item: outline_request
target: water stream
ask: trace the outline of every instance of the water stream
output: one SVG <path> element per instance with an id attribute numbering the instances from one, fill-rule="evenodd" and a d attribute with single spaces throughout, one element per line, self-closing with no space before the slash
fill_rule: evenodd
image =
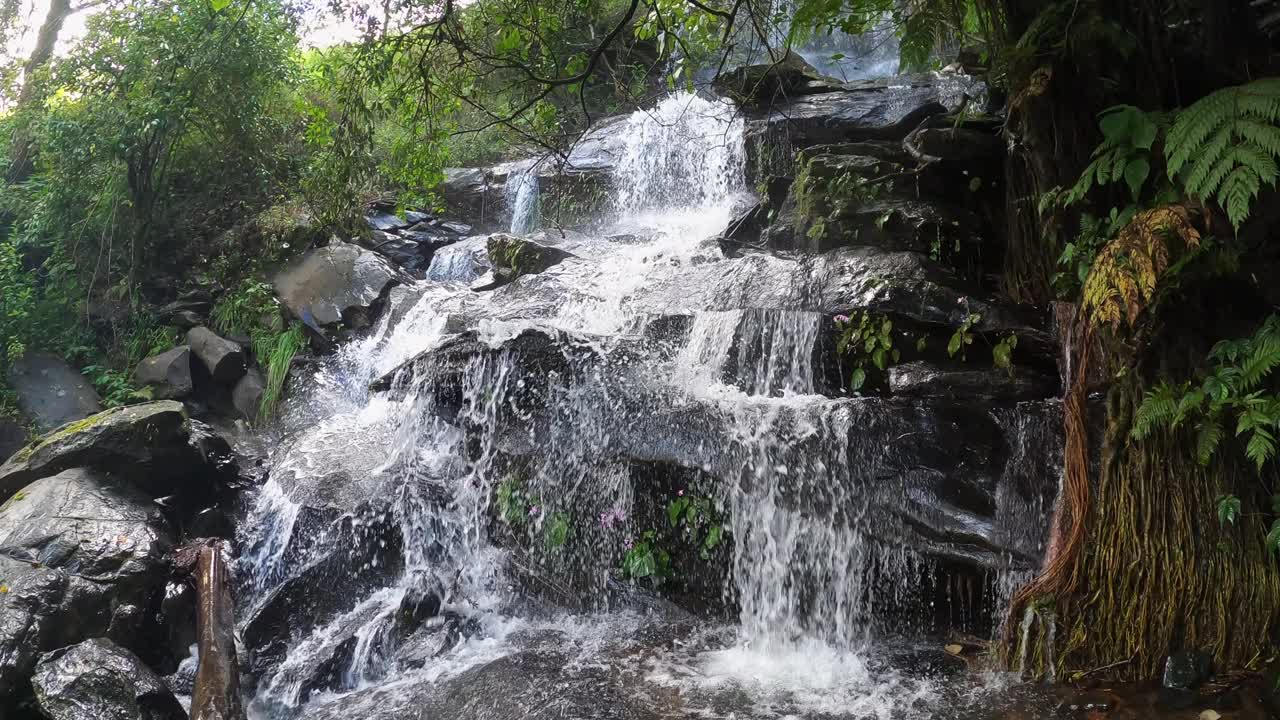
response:
<path id="1" fill-rule="evenodd" d="M 573 252 L 573 259 L 497 290 L 475 293 L 467 285 L 486 271 L 481 244 L 469 240 L 438 253 L 425 281 L 395 290 L 377 327 L 330 358 L 291 402 L 269 460 L 269 476 L 242 521 L 239 615 L 246 644 L 256 645 L 254 720 L 297 718 L 719 717 L 986 718 L 1011 697 L 1034 696 L 1003 676 L 935 673 L 940 643 L 917 613 L 934 562 L 891 539 L 911 530 L 879 507 L 914 499 L 909 481 L 885 480 L 884 448 L 871 444 L 886 411 L 872 400 L 821 396 L 813 359 L 823 318 L 806 304 L 809 282 L 821 264 L 773 256 L 726 257 L 711 240 L 743 202 L 743 124 L 730 105 L 677 94 L 620 126 L 625 150 L 614 175 L 609 215 L 590 235 L 547 228 L 537 237 Z M 725 612 L 690 613 L 619 578 L 619 562 L 652 521 L 652 483 L 669 483 L 668 497 L 705 497 L 724 526 L 723 575 L 705 574 Z M 439 374 L 403 372 L 393 393 L 372 393 L 370 383 L 426 350 L 448 346 L 465 330 L 481 348 L 459 370 L 461 398 L 441 398 Z M 530 329 L 559 339 L 560 354 L 587 357 L 569 373 L 532 376 L 513 344 Z M 532 180 L 514 185 L 515 233 L 535 232 L 537 184 Z M 1014 533 L 1046 512 L 1010 501 L 1001 510 Z M 505 531 L 489 509 L 504 503 L 525 516 Z M 566 521 L 573 540 L 560 549 L 542 541 Z M 541 413 L 529 413 L 527 398 L 536 380 Z M 780 278 L 770 293 L 758 289 L 762 278 Z M 992 581 L 1012 587 L 1013 569 Z M 516 482 L 525 503 L 508 502 Z M 1015 413 L 992 423 L 1025 423 Z"/>

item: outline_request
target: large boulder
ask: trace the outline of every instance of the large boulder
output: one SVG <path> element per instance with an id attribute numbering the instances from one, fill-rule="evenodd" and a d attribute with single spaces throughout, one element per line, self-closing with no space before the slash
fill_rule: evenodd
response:
<path id="1" fill-rule="evenodd" d="M 107 636 L 136 651 L 155 653 L 156 644 L 150 621 L 163 598 L 168 569 L 164 559 L 173 542 L 157 517 L 156 506 L 143 494 L 96 471 L 76 467 L 30 484 L 0 506 L 0 575 L 7 591 L 0 594 L 0 697 L 10 696 L 29 676 L 40 654 L 93 637 Z"/>
<path id="2" fill-rule="evenodd" d="M 69 422 L 85 418 L 102 410 L 101 400 L 87 379 L 59 357 L 50 354 L 29 352 L 11 365 L 5 378 L 16 395 L 18 404 L 39 430 L 48 431 Z"/>
<path id="3" fill-rule="evenodd" d="M 363 326 L 371 320 L 369 313 L 396 281 L 396 275 L 386 261 L 375 253 L 350 243 L 334 242 L 325 247 L 311 250 L 275 277 L 274 284 L 277 295 L 292 314 L 310 326 L 321 328 L 343 323 L 353 327 Z"/>
<path id="4" fill-rule="evenodd" d="M 191 369 L 191 350 L 189 346 L 179 346 L 162 353 L 142 360 L 134 370 L 134 383 L 141 387 L 151 387 L 153 398 L 160 399 L 176 399 L 185 397 L 193 391 L 193 383 Z"/>
<path id="5" fill-rule="evenodd" d="M 266 380 L 262 372 L 255 368 L 251 368 L 235 385 L 232 392 L 233 406 L 242 418 L 251 422 L 257 420 L 259 416 L 263 396 L 265 392 Z"/>
<path id="6" fill-rule="evenodd" d="M 0 497 L 8 498 L 27 484 L 72 468 L 89 467 L 119 476 L 153 497 L 171 496 L 168 505 L 175 510 L 196 510 L 214 502 L 236 478 L 237 468 L 228 443 L 199 423 L 187 419 L 183 406 L 177 401 L 157 401 L 150 403 L 112 409 L 78 422 L 66 425 L 14 454 L 0 469 Z"/>
<path id="7" fill-rule="evenodd" d="M 77 422 L 69 423 L 15 454 L 0 469 L 0 497 L 8 498 L 28 483 L 71 468 L 82 467 L 132 471 L 150 468 L 163 471 L 163 463 L 179 461 L 191 451 L 186 413 L 181 403 L 174 401 L 159 401 L 145 404 L 114 408 Z"/>
<path id="8" fill-rule="evenodd" d="M 775 62 L 741 66 L 717 76 L 713 82 L 713 88 L 719 93 L 747 106 L 764 106 L 775 101 L 785 102 L 788 98 L 827 90 L 838 85 L 836 81 L 821 76 L 817 70 L 796 53 L 788 50 Z"/>
<path id="9" fill-rule="evenodd" d="M 103 638 L 95 638 L 45 655 L 41 660 L 32 679 L 37 704 L 43 714 L 51 720 L 186 720 L 187 716 L 180 703 L 160 678 L 132 653 Z"/>
<path id="10" fill-rule="evenodd" d="M 245 352 L 241 345 L 221 337 L 206 327 L 197 327 L 190 330 L 187 335 L 187 341 L 192 353 L 197 357 L 216 383 L 228 387 L 245 374 L 246 368 Z"/>

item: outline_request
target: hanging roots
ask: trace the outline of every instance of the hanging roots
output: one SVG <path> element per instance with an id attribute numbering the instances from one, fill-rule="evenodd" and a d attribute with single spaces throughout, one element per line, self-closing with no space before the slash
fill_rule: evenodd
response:
<path id="1" fill-rule="evenodd" d="M 1015 595 L 1004 629 L 1005 661 L 1012 666 L 1020 654 L 1020 643 L 1030 642 L 1031 660 L 1048 659 L 1055 667 L 1014 668 L 1069 681 L 1076 674 L 1107 667 L 1105 677 L 1120 680 L 1146 680 L 1159 675 L 1166 655 L 1186 648 L 1209 652 L 1219 668 L 1243 668 L 1259 661 L 1270 645 L 1270 631 L 1280 619 L 1280 574 L 1265 547 L 1265 527 L 1256 516 L 1243 517 L 1238 526 L 1220 527 L 1215 516 L 1216 498 L 1226 493 L 1257 497 L 1255 470 L 1240 460 L 1241 453 L 1222 452 L 1207 468 L 1195 460 L 1190 430 L 1133 444 L 1127 440 L 1130 417 L 1143 396 L 1136 377 L 1114 387 L 1109 398 L 1107 435 L 1097 484 L 1090 485 L 1084 384 L 1090 343 L 1082 343 L 1082 361 L 1065 403 L 1066 463 L 1060 512 L 1061 544 L 1039 577 Z M 1026 608 L 1043 608 L 1056 617 L 1058 648 L 1045 653 L 1042 638 L 1018 637 Z M 1260 495 L 1251 502 L 1265 503 Z"/>

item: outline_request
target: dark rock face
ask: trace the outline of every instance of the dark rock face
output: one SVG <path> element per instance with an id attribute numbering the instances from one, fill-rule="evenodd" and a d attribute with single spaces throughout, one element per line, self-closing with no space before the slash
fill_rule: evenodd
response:
<path id="1" fill-rule="evenodd" d="M 362 326 L 369 321 L 364 315 L 377 303 L 387 289 L 395 283 L 395 275 L 384 259 L 372 252 L 348 243 L 335 242 L 326 247 L 311 250 L 275 277 L 274 284 L 277 295 L 292 314 L 316 330 L 342 322 L 350 326 Z"/>
<path id="2" fill-rule="evenodd" d="M 244 374 L 247 366 L 243 347 L 236 343 L 221 337 L 206 327 L 198 327 L 188 331 L 187 340 L 192 352 L 208 371 L 217 384 L 228 387 Z"/>
<path id="3" fill-rule="evenodd" d="M 145 609 L 159 607 L 168 571 L 163 559 L 172 541 L 157 519 L 156 508 L 146 496 L 88 469 L 71 469 L 31 484 L 0 507 L 0 571 L 10 591 L 0 595 L 0 697 L 10 692 L 29 675 L 39 654 L 92 637 L 107 636 L 133 650 L 152 652 Z"/>
<path id="4" fill-rule="evenodd" d="M 89 381 L 60 358 L 46 353 L 27 353 L 12 365 L 7 374 L 8 381 L 17 396 L 18 404 L 40 431 L 48 431 L 70 422 L 83 419 L 102 410 L 101 401 Z"/>
<path id="5" fill-rule="evenodd" d="M 77 422 L 66 425 L 17 453 L 0 468 L 0 496 L 7 498 L 33 480 L 76 467 L 93 467 L 106 470 L 123 469 L 134 475 L 152 490 L 163 494 L 171 488 L 167 483 L 175 474 L 189 476 L 192 468 L 174 464 L 191 458 L 192 449 L 188 442 L 190 436 L 185 411 L 181 403 L 174 401 L 158 401 L 145 404 L 114 408 Z M 147 482 L 148 471 L 153 471 L 151 482 Z"/>
<path id="6" fill-rule="evenodd" d="M 1056 378 L 1027 368 L 1015 368 L 1005 371 L 993 367 L 982 369 L 959 367 L 942 367 L 923 362 L 913 362 L 893 366 L 889 370 L 889 389 L 892 394 L 901 396 L 964 399 L 990 403 L 1055 397 L 1059 390 Z"/>
<path id="7" fill-rule="evenodd" d="M 39 709 L 51 720 L 185 720 L 187 714 L 163 681 L 134 655 L 108 640 L 99 638 L 90 640 L 46 654 L 41 660 L 32 681 Z"/>
<path id="8" fill-rule="evenodd" d="M 242 418 L 253 422 L 258 418 L 266 383 L 263 373 L 256 368 L 251 368 L 235 385 L 232 394 L 233 405 Z"/>
<path id="9" fill-rule="evenodd" d="M 351 609 L 372 590 L 383 587 L 403 570 L 403 540 L 398 526 L 379 511 L 367 507 L 355 514 L 325 521 L 323 511 L 314 523 L 301 518 L 298 522 L 324 530 L 324 536 L 317 544 L 305 549 L 305 567 L 273 590 L 246 620 L 242 632 L 242 638 L 249 651 L 251 667 L 261 669 L 282 659 L 292 639 L 301 636 L 340 613 Z"/>
<path id="10" fill-rule="evenodd" d="M 142 360 L 134 371 L 134 381 L 137 386 L 152 388 L 154 399 L 180 399 L 190 394 L 193 389 L 191 369 L 191 351 L 189 346 L 178 346 L 168 351 Z"/>

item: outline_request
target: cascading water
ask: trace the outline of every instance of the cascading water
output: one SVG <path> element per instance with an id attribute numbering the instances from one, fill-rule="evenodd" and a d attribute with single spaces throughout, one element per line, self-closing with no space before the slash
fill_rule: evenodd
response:
<path id="1" fill-rule="evenodd" d="M 532 231 L 538 222 L 539 185 L 535 168 L 515 174 L 508 180 L 505 190 L 512 217 L 509 231 L 514 234 L 526 234 Z"/>
<path id="2" fill-rule="evenodd" d="M 253 719 L 437 717 L 776 717 L 933 717 L 938 708 L 960 708 L 959 689 L 895 670 L 867 646 L 880 635 L 876 614 L 909 601 L 929 563 L 893 539 L 914 531 L 882 509 L 919 501 L 928 473 L 894 465 L 894 443 L 917 442 L 890 427 L 875 401 L 821 396 L 814 363 L 824 318 L 806 307 L 806 282 L 791 282 L 782 297 L 753 293 L 751 283 L 763 275 L 807 277 L 817 270 L 801 260 L 726 257 L 712 241 L 744 198 L 743 122 L 730 105 L 680 93 L 620 124 L 623 152 L 614 174 L 612 211 L 597 236 L 548 236 L 574 253 L 558 267 L 479 294 L 467 286 L 484 268 L 482 247 L 468 240 L 436 255 L 425 282 L 395 292 L 379 325 L 324 364 L 282 421 L 267 481 L 241 526 L 241 630 L 259 676 Z M 623 585 L 617 565 L 645 543 L 645 522 L 664 522 L 667 512 L 642 500 L 650 477 L 706 496 L 725 526 L 727 566 L 723 596 L 739 608 L 739 622 L 728 624 L 690 616 Z M 471 349 L 465 363 L 402 368 L 391 392 L 371 393 L 369 383 L 427 350 L 455 348 L 461 337 Z M 554 341 L 545 370 L 527 372 L 530 338 Z M 652 339 L 667 325 L 684 328 L 670 342 Z M 537 200 L 519 181 L 513 205 Z M 527 231 L 528 213 L 518 213 L 512 231 Z M 673 294 L 672 282 L 681 277 L 692 284 Z"/>

